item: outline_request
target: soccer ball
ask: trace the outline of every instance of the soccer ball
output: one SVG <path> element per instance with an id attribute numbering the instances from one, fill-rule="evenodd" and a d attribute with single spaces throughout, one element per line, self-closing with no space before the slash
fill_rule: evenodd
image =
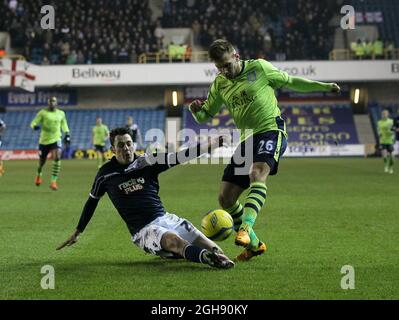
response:
<path id="1" fill-rule="evenodd" d="M 201 228 L 204 235 L 210 239 L 216 241 L 221 241 L 226 239 L 230 236 L 232 232 L 234 227 L 234 223 L 232 217 L 225 211 L 220 209 L 216 209 L 209 212 L 203 217 L 201 224 Z"/>

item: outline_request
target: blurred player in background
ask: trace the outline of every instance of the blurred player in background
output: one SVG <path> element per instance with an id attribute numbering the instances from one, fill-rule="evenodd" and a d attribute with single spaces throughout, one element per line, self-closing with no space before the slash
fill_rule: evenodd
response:
<path id="1" fill-rule="evenodd" d="M 130 116 L 127 118 L 127 122 L 125 127 L 129 129 L 130 130 L 130 134 L 135 145 L 135 149 L 140 149 L 144 147 L 143 144 L 141 133 L 140 129 L 137 123 L 134 122 L 134 118 Z"/>
<path id="2" fill-rule="evenodd" d="M 395 152 L 398 157 L 399 155 L 399 114 L 395 117 L 394 122 L 394 126 L 396 142 L 395 143 Z"/>
<path id="3" fill-rule="evenodd" d="M 229 212 L 233 218 L 237 233 L 235 243 L 246 248 L 235 260 L 240 261 L 246 261 L 266 251 L 266 245 L 259 240 L 253 229 L 256 218 L 266 200 L 266 178 L 277 173 L 279 160 L 285 151 L 287 144 L 286 139 L 287 135 L 284 121 L 281 116 L 274 90 L 283 87 L 300 92 L 312 92 L 316 91 L 333 92 L 340 92 L 339 86 L 334 83 L 325 83 L 289 76 L 286 72 L 280 71 L 268 62 L 262 59 L 243 61 L 230 42 L 223 40 L 217 40 L 209 47 L 209 55 L 219 71 L 218 75 L 211 86 L 208 98 L 204 103 L 198 100 L 192 102 L 189 108 L 197 122 L 205 123 L 217 114 L 223 105 L 226 105 L 235 122 L 237 128 L 241 130 L 241 143 L 237 148 L 231 162 L 225 169 L 219 195 L 219 201 L 222 208 Z M 235 171 L 240 165 L 233 160 L 245 153 L 251 154 L 253 160 L 247 175 L 237 175 Z M 237 200 L 242 192 L 249 188 L 249 192 L 243 205 Z M 253 139 L 249 143 L 252 150 L 245 151 L 245 145 L 244 141 L 249 138 Z M 248 134 L 247 129 L 253 131 Z"/>
<path id="4" fill-rule="evenodd" d="M 102 122 L 102 118 L 97 116 L 96 121 L 96 125 L 93 127 L 92 132 L 92 142 L 94 146 L 97 156 L 97 164 L 99 169 L 102 166 L 106 160 L 104 152 L 105 152 L 105 148 L 106 140 L 108 139 L 109 135 L 109 131 L 108 127 L 104 124 Z"/>
<path id="5" fill-rule="evenodd" d="M 64 141 L 66 143 L 70 143 L 70 135 L 66 117 L 64 111 L 58 109 L 57 98 L 52 96 L 48 101 L 48 107 L 39 111 L 31 123 L 31 128 L 35 130 L 39 130 L 41 129 L 39 141 L 39 165 L 35 181 L 36 186 L 40 186 L 42 182 L 42 169 L 46 162 L 47 156 L 51 151 L 53 163 L 50 187 L 53 191 L 58 190 L 57 181 L 61 166 L 62 132 L 65 132 Z"/>
<path id="6" fill-rule="evenodd" d="M 2 135 L 3 135 L 6 128 L 6 124 L 5 123 L 1 118 L 0 120 L 0 147 L 1 149 L 2 141 Z M 4 175 L 5 171 L 3 162 L 0 154 L 0 177 Z"/>
<path id="7" fill-rule="evenodd" d="M 378 121 L 377 126 L 379 138 L 379 142 L 382 154 L 384 161 L 384 172 L 387 173 L 393 174 L 394 159 L 393 155 L 394 145 L 394 124 L 393 119 L 389 118 L 389 110 L 383 110 L 381 116 L 381 120 Z"/>
<path id="8" fill-rule="evenodd" d="M 110 132 L 111 149 L 116 155 L 99 170 L 75 231 L 72 236 L 57 248 L 58 250 L 76 243 L 79 235 L 83 232 L 94 213 L 100 198 L 107 193 L 117 211 L 125 222 L 132 236 L 132 240 L 135 244 L 146 252 L 158 255 L 162 257 L 174 257 L 183 258 L 193 262 L 208 264 L 213 267 L 227 269 L 235 265 L 215 243 L 207 238 L 187 220 L 166 212 L 159 196 L 159 190 L 158 175 L 172 167 L 180 163 L 179 159 L 190 160 L 207 151 L 214 146 L 220 146 L 221 138 L 215 138 L 209 143 L 196 146 L 179 154 L 158 154 L 156 159 L 147 155 L 139 156 L 134 152 L 134 147 L 130 131 L 126 128 L 116 128 Z"/>

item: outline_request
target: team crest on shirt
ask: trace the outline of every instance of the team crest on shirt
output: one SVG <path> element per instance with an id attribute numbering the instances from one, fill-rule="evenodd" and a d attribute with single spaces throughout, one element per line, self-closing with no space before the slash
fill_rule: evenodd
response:
<path id="1" fill-rule="evenodd" d="M 257 79 L 256 71 L 254 70 L 255 71 L 251 71 L 247 74 L 247 78 L 248 82 L 250 82 L 251 83 L 256 81 Z"/>

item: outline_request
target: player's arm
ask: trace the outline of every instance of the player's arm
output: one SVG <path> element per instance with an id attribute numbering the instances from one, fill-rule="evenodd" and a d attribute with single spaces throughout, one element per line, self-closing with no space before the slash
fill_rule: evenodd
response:
<path id="1" fill-rule="evenodd" d="M 41 125 L 43 118 L 42 113 L 40 110 L 36 115 L 34 119 L 32 121 L 30 125 L 31 128 L 35 130 L 39 130 L 40 128 L 40 123 Z"/>
<path id="2" fill-rule="evenodd" d="M 206 123 L 217 114 L 220 110 L 223 104 L 222 98 L 221 98 L 216 87 L 216 80 L 212 85 L 209 92 L 208 97 L 206 101 L 195 100 L 189 105 L 189 109 L 198 123 Z"/>
<path id="3" fill-rule="evenodd" d="M 311 80 L 299 77 L 295 77 L 289 76 L 289 80 L 285 86 L 285 87 L 298 92 L 308 93 L 309 92 L 330 92 L 339 93 L 341 89 L 340 88 L 336 83 L 328 83 L 316 81 Z"/>
<path id="4" fill-rule="evenodd" d="M 69 128 L 65 114 L 64 112 L 63 117 L 61 121 L 61 127 L 62 131 L 66 134 L 69 134 L 70 132 Z"/>
<path id="5" fill-rule="evenodd" d="M 61 121 L 61 128 L 64 133 L 65 133 L 64 140 L 65 143 L 69 143 L 71 142 L 70 133 L 69 127 L 67 121 L 65 114 L 65 112 Z"/>
<path id="6" fill-rule="evenodd" d="M 286 72 L 279 70 L 270 63 L 260 58 L 260 62 L 265 75 L 266 76 L 270 86 L 276 89 L 284 87 L 299 92 L 305 92 L 303 93 L 312 92 L 340 92 L 340 87 L 335 83 L 327 83 L 316 81 L 311 80 L 299 77 L 289 76 Z"/>
<path id="7" fill-rule="evenodd" d="M 77 242 L 78 238 L 78 237 L 85 229 L 87 225 L 91 219 L 94 213 L 96 208 L 99 201 L 99 199 L 95 199 L 90 196 L 86 202 L 85 206 L 84 207 L 77 227 L 72 235 L 55 250 L 60 250 L 66 246 L 70 246 Z"/>
<path id="8" fill-rule="evenodd" d="M 97 206 L 100 199 L 105 193 L 105 191 L 103 187 L 104 177 L 100 170 L 96 177 L 91 190 L 89 197 L 84 205 L 82 213 L 77 226 L 73 234 L 64 242 L 56 249 L 59 250 L 66 246 L 70 246 L 77 242 L 79 236 L 85 229 L 92 217 L 95 211 Z"/>
<path id="9" fill-rule="evenodd" d="M 219 136 L 208 140 L 206 143 L 202 143 L 176 153 L 162 153 L 158 154 L 148 155 L 147 161 L 154 169 L 158 173 L 162 172 L 177 165 L 185 163 L 190 161 L 200 156 L 205 153 L 209 153 L 213 149 L 222 146 L 226 140 L 224 136 Z"/>
<path id="10" fill-rule="evenodd" d="M 378 120 L 377 125 L 377 131 L 379 138 L 382 134 L 382 129 L 381 124 Z"/>
<path id="11" fill-rule="evenodd" d="M 92 145 L 94 146 L 95 131 L 95 127 L 93 127 L 92 130 Z"/>

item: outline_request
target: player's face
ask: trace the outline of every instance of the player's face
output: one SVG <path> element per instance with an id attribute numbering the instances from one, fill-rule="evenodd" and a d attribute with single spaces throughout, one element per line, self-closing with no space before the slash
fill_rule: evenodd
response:
<path id="1" fill-rule="evenodd" d="M 128 133 L 124 135 L 119 135 L 115 137 L 114 142 L 114 146 L 110 147 L 115 154 L 117 161 L 121 164 L 130 164 L 134 159 L 134 145 L 131 137 Z"/>
<path id="2" fill-rule="evenodd" d="M 50 98 L 48 102 L 49 108 L 50 110 L 54 110 L 57 106 L 57 98 L 55 97 L 51 97 L 53 98 Z"/>
<path id="3" fill-rule="evenodd" d="M 225 53 L 221 59 L 217 61 L 215 61 L 215 65 L 221 74 L 223 74 L 226 78 L 231 79 L 232 79 L 236 76 L 241 72 L 241 66 L 239 56 L 235 51 L 232 53 Z"/>
<path id="4" fill-rule="evenodd" d="M 99 125 L 103 124 L 102 123 L 102 118 L 97 118 L 96 120 L 96 124 Z"/>
<path id="5" fill-rule="evenodd" d="M 389 112 L 385 110 L 382 112 L 382 117 L 383 119 L 387 119 L 389 116 Z"/>

